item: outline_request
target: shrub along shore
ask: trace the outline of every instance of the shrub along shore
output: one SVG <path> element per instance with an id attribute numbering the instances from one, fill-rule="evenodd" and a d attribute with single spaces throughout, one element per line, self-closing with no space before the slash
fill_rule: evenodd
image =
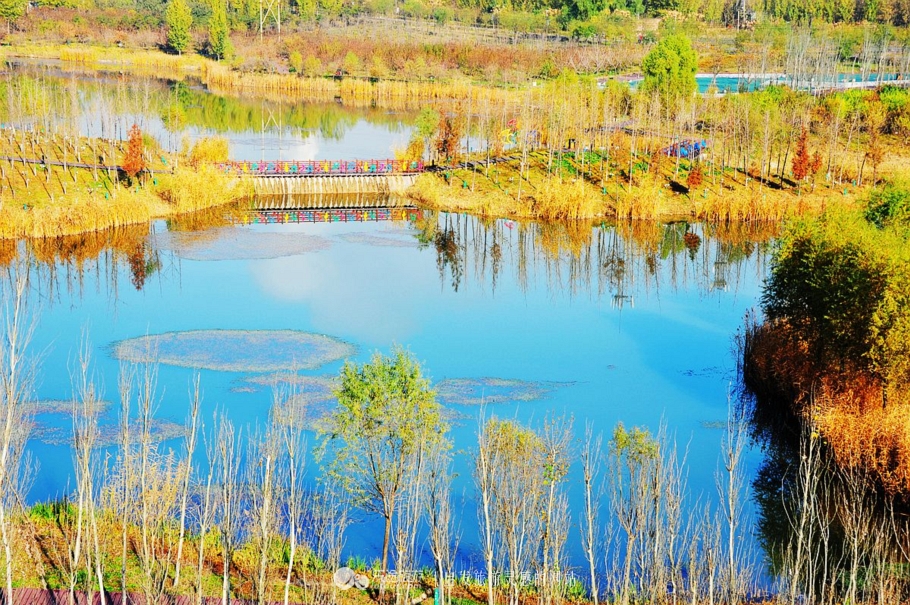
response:
<path id="1" fill-rule="evenodd" d="M 138 130 L 136 140 L 126 144 L 116 141 L 13 130 L 0 132 L 0 188 L 0 238 L 55 237 L 91 232 L 149 222 L 153 219 L 174 216 L 226 204 L 248 194 L 243 182 L 220 172 L 211 165 L 211 141 L 203 140 L 184 154 L 169 154 L 157 149 L 147 148 Z M 222 158 L 226 153 L 226 145 L 222 142 L 216 151 Z"/>

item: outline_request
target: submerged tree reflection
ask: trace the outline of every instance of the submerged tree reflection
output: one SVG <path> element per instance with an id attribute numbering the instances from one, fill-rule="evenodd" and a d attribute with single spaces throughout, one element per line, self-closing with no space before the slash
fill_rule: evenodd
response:
<path id="1" fill-rule="evenodd" d="M 663 223 L 641 221 L 592 224 L 586 221 L 552 222 L 517 222 L 509 220 L 487 220 L 465 215 L 428 212 L 414 225 L 417 239 L 425 246 L 435 246 L 440 282 L 449 283 L 454 291 L 463 288 L 469 279 L 482 288 L 489 287 L 495 292 L 502 270 L 509 267 L 523 292 L 540 282 L 552 292 L 564 292 L 571 296 L 585 294 L 601 297 L 609 296 L 617 306 L 634 303 L 634 296 L 656 293 L 662 288 L 676 289 L 693 287 L 704 293 L 738 287 L 748 273 L 763 275 L 769 242 L 777 234 L 777 226 L 768 224 L 733 225 L 709 225 L 682 221 Z"/>

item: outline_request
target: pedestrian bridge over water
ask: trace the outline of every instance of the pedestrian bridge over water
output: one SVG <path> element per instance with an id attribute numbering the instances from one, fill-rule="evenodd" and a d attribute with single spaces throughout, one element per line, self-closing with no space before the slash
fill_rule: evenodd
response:
<path id="1" fill-rule="evenodd" d="M 365 210 L 381 208 L 410 208 L 414 205 L 404 196 L 388 192 L 341 192 L 339 193 L 265 193 L 257 194 L 252 197 L 252 209 L 259 211 L 322 210 Z"/>
<path id="2" fill-rule="evenodd" d="M 260 196 L 330 195 L 349 194 L 400 194 L 412 185 L 419 174 L 426 170 L 423 161 L 384 160 L 325 160 L 303 161 L 267 160 L 259 161 L 235 161 L 219 163 L 218 168 L 226 173 L 251 179 L 254 192 Z"/>

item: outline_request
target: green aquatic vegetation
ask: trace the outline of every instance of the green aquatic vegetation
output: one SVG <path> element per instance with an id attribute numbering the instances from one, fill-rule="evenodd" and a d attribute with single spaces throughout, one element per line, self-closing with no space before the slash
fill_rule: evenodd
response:
<path id="1" fill-rule="evenodd" d="M 729 423 L 725 420 L 704 420 L 700 422 L 701 427 L 705 429 L 718 430 L 726 430 Z"/>
<path id="2" fill-rule="evenodd" d="M 37 400 L 28 402 L 24 405 L 28 413 L 35 415 L 60 414 L 65 415 L 73 415 L 74 408 L 81 414 L 83 411 L 83 405 L 80 401 L 75 404 L 72 400 L 62 400 L 48 399 L 46 400 Z M 103 413 L 111 407 L 112 403 L 108 401 L 97 401 L 97 413 Z"/>
<path id="3" fill-rule="evenodd" d="M 257 392 L 267 387 L 274 388 L 284 388 L 296 395 L 304 396 L 314 401 L 324 401 L 334 398 L 333 391 L 338 386 L 337 379 L 333 376 L 306 376 L 293 373 L 275 373 L 248 377 L 243 380 L 243 384 L 234 388 L 235 392 Z"/>
<path id="4" fill-rule="evenodd" d="M 334 397 L 324 398 L 308 393 L 299 393 L 287 398 L 272 409 L 273 418 L 280 424 L 295 426 L 308 431 L 320 431 L 328 425 L 331 415 L 335 413 L 338 407 Z"/>
<path id="5" fill-rule="evenodd" d="M 61 427 L 39 422 L 35 424 L 32 434 L 32 438 L 47 444 L 56 446 L 71 445 L 73 441 L 73 432 L 71 427 Z M 173 421 L 162 419 L 153 419 L 149 428 L 152 442 L 157 443 L 183 437 L 186 429 L 184 425 Z M 114 424 L 98 426 L 98 432 L 94 447 L 99 448 L 111 447 L 118 444 L 121 436 L 121 425 Z M 140 436 L 141 425 L 137 422 L 130 425 L 130 438 L 135 444 Z"/>
<path id="6" fill-rule="evenodd" d="M 119 341 L 113 344 L 112 353 L 115 358 L 136 363 L 155 363 L 220 371 L 245 372 L 274 372 L 317 368 L 328 363 L 352 356 L 356 351 L 354 345 L 330 336 L 291 330 L 198 330 L 151 335 Z"/>
<path id="7" fill-rule="evenodd" d="M 260 232 L 242 228 L 228 227 L 199 233 L 193 232 L 164 232 L 156 235 L 156 247 L 161 250 L 167 250 L 186 260 L 203 261 L 272 259 L 311 253 L 327 249 L 331 244 L 330 240 L 319 236 L 314 236 L 297 233 L 282 233 Z"/>
<path id="8" fill-rule="evenodd" d="M 455 378 L 443 380 L 434 385 L 437 393 L 437 398 L 441 403 L 449 405 L 474 405 L 512 403 L 524 401 L 534 401 L 544 399 L 557 389 L 574 384 L 570 382 L 530 381 L 489 377 L 480 378 Z"/>
<path id="9" fill-rule="evenodd" d="M 418 247 L 420 243 L 409 234 L 404 233 L 398 234 L 391 233 L 385 234 L 378 234 L 357 232 L 340 234 L 337 238 L 349 243 L 362 244 L 371 246 L 392 247 Z"/>

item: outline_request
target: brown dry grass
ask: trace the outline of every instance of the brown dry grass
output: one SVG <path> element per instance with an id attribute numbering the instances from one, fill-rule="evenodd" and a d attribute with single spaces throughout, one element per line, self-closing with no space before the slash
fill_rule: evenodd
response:
<path id="1" fill-rule="evenodd" d="M 481 215 L 570 220 L 608 218 L 643 220 L 678 218 L 719 222 L 777 223 L 801 215 L 821 213 L 832 204 L 854 206 L 867 192 L 866 188 L 846 187 L 847 193 L 821 185 L 801 191 L 790 189 L 781 190 L 763 186 L 751 179 L 747 185 L 728 176 L 713 182 L 706 182 L 696 193 L 672 188 L 675 181 L 672 169 L 657 173 L 636 173 L 631 184 L 626 177 L 617 175 L 604 179 L 596 167 L 590 168 L 583 174 L 548 173 L 544 155 L 531 157 L 530 168 L 519 177 L 517 160 L 493 165 L 489 171 L 462 169 L 442 173 L 422 175 L 408 192 L 409 197 L 417 203 L 433 209 L 472 213 Z M 520 200 L 518 194 L 518 180 L 523 180 Z"/>
<path id="2" fill-rule="evenodd" d="M 807 422 L 813 422 L 840 468 L 859 468 L 869 471 L 888 493 L 910 493 L 910 392 L 889 388 L 886 406 L 882 382 L 867 373 L 849 368 L 819 367 L 811 357 L 807 346 L 785 322 L 779 321 L 754 327 L 747 336 L 744 354 L 744 380 L 766 406 L 791 406 L 792 411 Z"/>
<path id="3" fill-rule="evenodd" d="M 240 180 L 217 172 L 213 167 L 203 166 L 197 170 L 181 167 L 173 174 L 159 175 L 157 183 L 150 181 L 144 185 L 127 187 L 112 183 L 104 191 L 94 187 L 70 185 L 65 193 L 60 190 L 59 182 L 52 179 L 47 182 L 32 182 L 29 189 L 13 180 L 13 187 L 7 186 L 0 197 L 0 238 L 52 238 L 147 223 L 151 220 L 226 204 L 244 196 L 248 191 Z"/>

